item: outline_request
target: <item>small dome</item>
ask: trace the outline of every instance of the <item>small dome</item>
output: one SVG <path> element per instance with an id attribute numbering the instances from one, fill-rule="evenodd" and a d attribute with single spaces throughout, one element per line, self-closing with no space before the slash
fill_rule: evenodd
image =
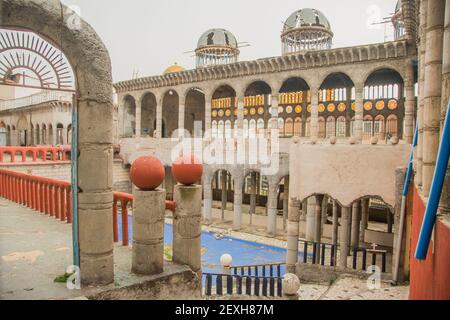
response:
<path id="1" fill-rule="evenodd" d="M 163 74 L 167 74 L 181 72 L 185 70 L 184 68 L 180 66 L 176 63 L 174 65 L 170 66 L 165 70 Z"/>
<path id="2" fill-rule="evenodd" d="M 234 35 L 230 32 L 224 29 L 210 29 L 201 35 L 197 45 L 197 49 L 209 46 L 218 46 L 231 47 L 237 49 L 238 45 L 237 41 Z"/>
<path id="3" fill-rule="evenodd" d="M 286 32 L 290 30 L 306 27 L 322 27 L 331 32 L 331 26 L 328 20 L 323 13 L 318 10 L 309 8 L 305 8 L 299 10 L 295 12 L 286 20 L 283 32 Z"/>

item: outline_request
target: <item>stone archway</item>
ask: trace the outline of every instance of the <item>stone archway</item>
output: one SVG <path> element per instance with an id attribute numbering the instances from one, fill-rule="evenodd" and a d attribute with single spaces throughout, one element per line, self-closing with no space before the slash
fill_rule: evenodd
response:
<path id="1" fill-rule="evenodd" d="M 78 135 L 79 156 L 78 165 L 78 189 L 79 239 L 81 278 L 82 284 L 87 285 L 92 284 L 97 285 L 108 284 L 114 282 L 113 245 L 112 214 L 112 163 L 113 155 L 112 144 L 113 114 L 111 62 L 106 48 L 94 30 L 71 10 L 56 0 L 2 0 L 2 9 L 0 18 L 2 27 L 24 29 L 37 33 L 62 50 L 66 55 L 75 73 L 77 92 L 76 100 L 78 107 L 79 122 Z M 74 19 L 80 23 L 74 24 Z"/>

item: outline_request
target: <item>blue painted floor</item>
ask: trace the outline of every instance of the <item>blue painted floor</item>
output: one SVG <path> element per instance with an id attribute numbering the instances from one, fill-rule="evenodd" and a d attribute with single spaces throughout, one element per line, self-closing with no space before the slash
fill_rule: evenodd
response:
<path id="1" fill-rule="evenodd" d="M 233 259 L 232 265 L 237 266 L 263 264 L 285 262 L 286 258 L 286 249 L 277 247 L 264 245 L 253 242 L 238 239 L 230 237 L 225 237 L 220 240 L 216 240 L 213 233 L 207 231 L 203 231 L 201 237 L 201 245 L 204 252 L 202 256 L 202 272 L 222 273 L 222 269 L 220 265 L 220 258 L 223 254 L 227 253 L 231 255 Z M 164 233 L 164 241 L 166 245 L 172 245 L 172 225 L 166 223 Z M 129 215 L 129 240 L 132 244 L 132 217 Z M 121 220 L 119 217 L 119 242 L 122 238 L 121 227 Z M 281 274 L 285 275 L 285 266 L 281 266 Z M 299 260 L 302 259 L 303 253 L 299 251 Z M 269 275 L 269 270 L 267 270 L 265 275 Z"/>

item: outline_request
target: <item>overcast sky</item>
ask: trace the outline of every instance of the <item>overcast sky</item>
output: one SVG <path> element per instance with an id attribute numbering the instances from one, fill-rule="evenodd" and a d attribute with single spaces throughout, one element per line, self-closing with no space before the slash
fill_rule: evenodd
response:
<path id="1" fill-rule="evenodd" d="M 302 8 L 315 8 L 323 12 L 330 22 L 334 33 L 334 47 L 342 47 L 379 42 L 392 38 L 392 29 L 382 25 L 372 26 L 371 22 L 380 21 L 394 12 L 396 0 L 229 0 L 225 1 L 211 0 L 62 0 L 64 4 L 78 7 L 83 18 L 94 27 L 107 46 L 112 60 L 114 82 L 132 78 L 134 69 L 139 72 L 139 76 L 160 75 L 166 67 L 176 62 L 187 69 L 195 68 L 195 61 L 192 53 L 183 53 L 195 49 L 198 39 L 203 32 L 211 28 L 225 28 L 232 32 L 240 43 L 246 41 L 252 45 L 241 49 L 240 61 L 281 55 L 280 34 L 284 22 L 292 12 Z"/>

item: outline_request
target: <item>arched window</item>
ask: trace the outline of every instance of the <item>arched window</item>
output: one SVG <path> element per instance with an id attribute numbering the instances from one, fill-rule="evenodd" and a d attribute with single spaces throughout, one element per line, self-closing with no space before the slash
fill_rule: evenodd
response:
<path id="1" fill-rule="evenodd" d="M 278 121 L 279 136 L 281 137 L 285 136 L 284 126 L 284 122 L 283 118 L 279 118 Z"/>
<path id="2" fill-rule="evenodd" d="M 218 123 L 218 133 L 217 135 L 219 138 L 223 138 L 225 133 L 224 122 L 225 121 L 221 120 Z"/>
<path id="3" fill-rule="evenodd" d="M 294 134 L 294 124 L 292 119 L 291 118 L 287 118 L 285 122 L 285 136 L 290 137 L 292 137 Z"/>
<path id="4" fill-rule="evenodd" d="M 325 119 L 323 117 L 319 117 L 318 122 L 319 130 L 318 134 L 318 138 L 325 138 L 326 134 L 326 126 Z"/>
<path id="5" fill-rule="evenodd" d="M 227 138 L 231 138 L 232 136 L 232 132 L 231 121 L 229 120 L 228 119 L 225 123 L 225 137 Z"/>
<path id="6" fill-rule="evenodd" d="M 258 119 L 257 124 L 257 133 L 260 134 L 264 134 L 265 124 L 264 120 L 262 119 Z"/>
<path id="7" fill-rule="evenodd" d="M 392 137 L 394 136 L 398 137 L 398 129 L 397 131 L 398 125 L 398 119 L 396 115 L 389 115 L 386 121 L 386 135 L 387 133 L 388 137 Z"/>
<path id="8" fill-rule="evenodd" d="M 363 139 L 367 140 L 371 139 L 371 138 L 373 134 L 373 120 L 372 116 L 368 115 L 367 114 L 364 118 L 363 127 Z"/>
<path id="9" fill-rule="evenodd" d="M 336 136 L 336 125 L 335 118 L 331 116 L 327 118 L 326 125 L 326 138 L 329 138 L 333 136 Z"/>
<path id="10" fill-rule="evenodd" d="M 295 120 L 294 127 L 294 135 L 300 137 L 302 134 L 302 119 L 299 117 L 298 116 Z"/>
<path id="11" fill-rule="evenodd" d="M 306 137 L 310 137 L 311 133 L 310 129 L 311 127 L 311 119 L 309 116 L 306 121 L 305 134 Z"/>
<path id="12" fill-rule="evenodd" d="M 215 121 L 212 121 L 211 126 L 211 134 L 213 138 L 217 138 L 218 134 L 218 126 L 217 121 L 213 120 Z"/>
<path id="13" fill-rule="evenodd" d="M 251 138 L 255 138 L 256 136 L 256 121 L 255 119 L 251 119 L 249 122 L 249 137 Z"/>
<path id="14" fill-rule="evenodd" d="M 399 85 L 397 84 L 395 84 L 393 90 L 394 99 L 398 99 L 397 100 L 399 99 Z"/>
<path id="15" fill-rule="evenodd" d="M 379 115 L 375 117 L 374 124 L 374 136 L 377 136 L 380 140 L 384 140 L 385 138 L 385 120 L 383 116 L 381 115 Z"/>
<path id="16" fill-rule="evenodd" d="M 243 122 L 243 134 L 244 138 L 248 138 L 249 132 L 249 123 L 247 119 L 244 119 Z"/>
<path id="17" fill-rule="evenodd" d="M 341 137 L 346 137 L 346 118 L 343 116 L 342 116 L 337 119 L 337 125 L 336 136 L 340 138 Z"/>

